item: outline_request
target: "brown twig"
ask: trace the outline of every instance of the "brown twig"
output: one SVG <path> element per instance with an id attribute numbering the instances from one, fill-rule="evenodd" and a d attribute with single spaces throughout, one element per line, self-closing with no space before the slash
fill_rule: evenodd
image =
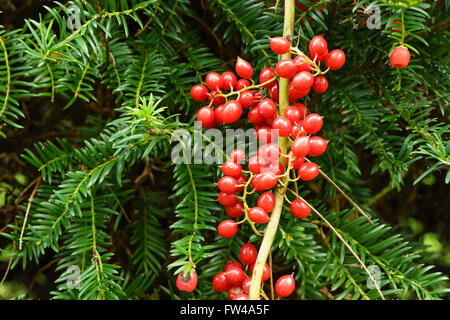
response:
<path id="1" fill-rule="evenodd" d="M 23 224 L 20 235 L 19 242 L 19 250 L 23 249 L 22 248 L 23 236 L 27 221 L 30 209 L 35 195 L 37 191 L 41 181 L 41 177 L 39 177 L 36 181 L 35 186 L 28 200 L 28 205 L 26 210 Z"/>

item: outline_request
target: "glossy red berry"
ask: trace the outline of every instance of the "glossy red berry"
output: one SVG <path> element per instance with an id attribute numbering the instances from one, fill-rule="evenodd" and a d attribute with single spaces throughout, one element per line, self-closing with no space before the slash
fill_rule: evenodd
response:
<path id="1" fill-rule="evenodd" d="M 241 79 L 237 81 L 236 88 L 234 89 L 239 90 L 241 90 L 249 86 L 250 86 L 250 84 L 248 80 L 244 79 Z"/>
<path id="2" fill-rule="evenodd" d="M 230 217 L 234 218 L 238 218 L 242 216 L 244 213 L 244 206 L 242 203 L 242 202 L 237 201 L 234 205 L 230 206 L 228 206 L 224 209 L 226 209 L 226 214 Z"/>
<path id="3" fill-rule="evenodd" d="M 241 149 L 234 149 L 230 154 L 230 156 L 231 160 L 237 163 L 239 163 L 245 159 L 245 152 Z"/>
<path id="4" fill-rule="evenodd" d="M 259 102 L 257 107 L 258 109 L 258 111 L 263 118 L 272 118 L 275 116 L 276 112 L 276 106 L 275 102 L 271 99 L 264 99 Z"/>
<path id="5" fill-rule="evenodd" d="M 268 143 L 266 144 L 261 146 L 257 151 L 257 156 L 262 159 L 268 164 L 272 162 L 278 161 L 281 151 L 279 145 L 272 143 Z"/>
<path id="6" fill-rule="evenodd" d="M 290 50 L 290 43 L 286 38 L 280 37 L 275 37 L 270 39 L 270 46 L 273 52 L 277 54 L 282 55 L 288 53 Z"/>
<path id="7" fill-rule="evenodd" d="M 238 179 L 240 176 L 242 172 L 242 166 L 238 163 L 237 163 L 232 160 L 227 160 L 221 167 L 221 169 L 225 176 L 230 176 L 236 179 Z"/>
<path id="8" fill-rule="evenodd" d="M 268 88 L 269 89 L 274 85 L 276 84 L 275 74 L 274 70 L 268 67 L 264 67 L 261 71 L 259 76 L 259 80 L 260 84 L 267 83 L 263 85 L 264 88 Z M 273 81 L 270 81 L 270 79 L 273 79 Z"/>
<path id="9" fill-rule="evenodd" d="M 294 89 L 291 85 L 288 90 L 289 99 L 289 103 L 292 103 L 303 97 L 307 96 L 310 91 L 311 87 L 306 88 L 308 89 L 302 90 L 300 90 Z"/>
<path id="10" fill-rule="evenodd" d="M 277 64 L 275 70 L 279 77 L 286 78 L 288 79 L 294 76 L 297 72 L 297 68 L 293 60 L 291 59 L 281 59 Z"/>
<path id="11" fill-rule="evenodd" d="M 280 175 L 282 175 L 284 173 L 284 169 L 280 161 L 276 160 L 278 161 L 273 161 L 271 162 L 267 165 L 261 168 L 261 172 L 263 173 L 268 172 L 268 173 L 272 173 L 277 176 Z"/>
<path id="12" fill-rule="evenodd" d="M 306 61 L 308 61 L 308 60 L 301 56 L 298 56 L 294 58 L 294 62 L 296 66 L 296 69 L 297 73 L 304 71 L 310 72 L 312 69 L 312 64 Z"/>
<path id="13" fill-rule="evenodd" d="M 345 54 L 343 51 L 339 49 L 335 49 L 328 53 L 325 59 L 325 63 L 327 67 L 331 70 L 337 70 L 341 68 L 344 65 L 345 61 Z"/>
<path id="14" fill-rule="evenodd" d="M 225 273 L 226 272 L 221 272 L 217 274 L 216 274 L 213 279 L 212 282 L 212 287 L 214 291 L 223 292 L 228 290 L 231 286 L 231 285 L 226 278 Z"/>
<path id="15" fill-rule="evenodd" d="M 275 118 L 275 119 L 272 124 L 273 129 L 278 130 L 278 135 L 282 137 L 288 137 L 290 134 L 292 130 L 292 124 L 290 120 L 286 117 L 278 116 L 280 117 Z"/>
<path id="16" fill-rule="evenodd" d="M 262 173 L 255 175 L 251 182 L 253 187 L 256 191 L 263 191 L 271 189 L 276 185 L 278 181 L 278 177 L 274 174 L 270 172 L 262 172 Z"/>
<path id="17" fill-rule="evenodd" d="M 241 174 L 237 180 L 237 186 L 238 184 L 236 191 L 237 192 L 242 192 L 244 189 L 245 184 L 247 183 L 247 179 Z"/>
<path id="18" fill-rule="evenodd" d="M 238 295 L 244 293 L 243 289 L 241 285 L 235 285 L 228 289 L 227 293 L 227 297 L 228 299 L 233 300 L 237 294 Z"/>
<path id="19" fill-rule="evenodd" d="M 193 99 L 198 102 L 202 102 L 207 99 L 208 93 L 208 89 L 203 85 L 199 84 L 192 86 L 190 93 Z"/>
<path id="20" fill-rule="evenodd" d="M 256 247 L 252 244 L 248 242 L 241 247 L 239 256 L 242 263 L 247 264 L 245 265 L 250 265 L 256 262 L 257 256 L 257 251 Z"/>
<path id="21" fill-rule="evenodd" d="M 223 176 L 217 183 L 217 187 L 223 192 L 228 193 L 232 193 L 236 192 L 237 184 L 238 184 L 236 179 L 232 177 L 228 176 Z"/>
<path id="22" fill-rule="evenodd" d="M 308 89 L 310 89 L 314 82 L 314 77 L 311 73 L 306 71 L 302 71 L 302 72 L 296 74 L 292 79 L 290 83 L 291 84 L 293 89 L 295 90 L 304 91 Z"/>
<path id="23" fill-rule="evenodd" d="M 230 266 L 226 272 L 225 270 L 225 276 L 228 282 L 234 285 L 239 285 L 244 280 L 245 276 L 245 274 L 241 267 L 232 266 L 231 267 Z"/>
<path id="24" fill-rule="evenodd" d="M 218 202 L 224 206 L 226 206 L 226 207 L 235 205 L 237 202 L 237 195 L 234 193 L 230 193 L 220 192 L 218 196 Z"/>
<path id="25" fill-rule="evenodd" d="M 225 71 L 220 77 L 220 80 L 219 85 L 220 83 L 220 88 L 227 90 L 230 90 L 236 87 L 237 81 L 235 74 L 229 71 Z"/>
<path id="26" fill-rule="evenodd" d="M 215 91 L 219 89 L 220 87 L 220 77 L 221 77 L 218 73 L 214 72 L 211 72 L 206 75 L 205 82 L 208 88 Z"/>
<path id="27" fill-rule="evenodd" d="M 270 191 L 268 191 L 263 193 L 262 193 L 258 199 L 257 204 L 257 206 L 263 209 L 266 213 L 270 213 L 273 209 L 275 206 L 275 198 L 274 194 Z"/>
<path id="28" fill-rule="evenodd" d="M 224 271 L 226 271 L 231 267 L 238 267 L 242 269 L 242 266 L 239 261 L 235 260 L 231 261 L 229 261 L 226 263 L 224 267 Z"/>
<path id="29" fill-rule="evenodd" d="M 328 86 L 328 82 L 326 78 L 322 76 L 319 76 L 314 79 L 313 88 L 316 93 L 321 94 L 325 92 L 327 90 Z"/>
<path id="30" fill-rule="evenodd" d="M 255 99 L 253 95 L 253 91 L 249 90 L 248 90 L 241 93 L 239 98 L 238 100 L 240 104 L 241 104 L 243 108 L 249 108 L 251 103 L 255 100 Z M 240 90 L 238 89 L 239 83 L 238 81 L 237 89 Z"/>
<path id="31" fill-rule="evenodd" d="M 278 296 L 281 297 L 286 297 L 292 294 L 295 288 L 295 281 L 292 275 L 287 275 L 280 277 L 276 282 L 275 286 L 275 290 Z"/>
<path id="32" fill-rule="evenodd" d="M 410 55 L 409 51 L 406 47 L 402 46 L 399 46 L 394 49 L 390 56 L 390 62 L 393 67 L 398 68 L 405 68 L 409 63 L 410 59 Z"/>
<path id="33" fill-rule="evenodd" d="M 195 270 L 191 270 L 193 271 L 185 273 L 184 271 L 183 271 L 179 273 L 176 281 L 176 285 L 178 289 L 184 291 L 191 292 L 196 288 L 198 279 L 197 274 Z"/>
<path id="34" fill-rule="evenodd" d="M 243 293 L 239 293 L 235 295 L 234 296 L 232 299 L 233 300 L 249 300 L 249 296 L 247 294 Z"/>
<path id="35" fill-rule="evenodd" d="M 302 123 L 303 129 L 309 134 L 314 134 L 321 130 L 323 123 L 323 119 L 320 115 L 316 113 L 312 113 L 305 118 Z"/>
<path id="36" fill-rule="evenodd" d="M 200 108 L 197 113 L 197 121 L 201 122 L 201 126 L 207 129 L 212 128 L 214 127 L 216 123 L 215 118 L 215 112 L 211 107 L 205 106 L 201 108 Z"/>
<path id="37" fill-rule="evenodd" d="M 238 227 L 237 223 L 234 221 L 229 219 L 221 222 L 218 227 L 218 234 L 223 237 L 225 238 L 229 238 L 234 236 L 237 233 Z"/>
<path id="38" fill-rule="evenodd" d="M 318 165 L 312 162 L 307 162 L 302 164 L 298 171 L 299 178 L 302 180 L 307 181 L 314 180 L 312 179 L 316 178 L 319 173 L 319 169 Z"/>
<path id="39" fill-rule="evenodd" d="M 212 100 L 212 104 L 215 106 L 218 106 L 224 103 L 225 99 L 223 96 L 217 96 L 221 94 L 219 91 L 212 91 L 208 97 L 209 102 L 210 101 Z"/>
<path id="40" fill-rule="evenodd" d="M 243 281 L 241 285 L 244 292 L 248 294 L 250 290 L 251 282 L 252 278 L 250 277 L 246 277 Z"/>
<path id="41" fill-rule="evenodd" d="M 292 106 L 294 106 L 298 109 L 299 109 L 301 117 L 300 119 L 303 120 L 307 115 L 308 114 L 307 109 L 305 105 L 301 103 L 297 103 Z"/>
<path id="42" fill-rule="evenodd" d="M 240 103 L 238 101 L 234 100 L 230 100 L 224 105 L 222 118 L 224 123 L 228 123 L 228 124 L 232 123 L 236 121 L 241 117 L 242 113 L 242 107 Z"/>
<path id="43" fill-rule="evenodd" d="M 301 120 L 302 120 L 302 115 L 300 109 L 298 108 L 294 105 L 286 107 L 285 112 L 285 116 L 290 120 L 291 124 L 295 125 L 296 124 Z"/>
<path id="44" fill-rule="evenodd" d="M 275 139 L 275 134 L 270 127 L 262 127 L 257 130 L 256 131 L 256 136 L 258 140 L 259 141 L 264 144 L 267 143 L 271 143 L 273 139 L 274 141 Z"/>
<path id="45" fill-rule="evenodd" d="M 309 141 L 309 137 L 306 136 L 302 137 L 297 137 L 291 147 L 291 150 L 295 156 L 295 157 L 300 158 L 301 158 L 305 157 L 308 153 L 310 148 Z"/>
<path id="46" fill-rule="evenodd" d="M 239 57 L 238 56 L 235 66 L 235 70 L 239 77 L 246 79 L 251 79 L 252 75 L 253 75 L 253 69 L 250 63 L 243 59 Z"/>
<path id="47" fill-rule="evenodd" d="M 263 118 L 259 112 L 257 107 L 254 107 L 250 109 L 247 116 L 249 122 L 255 125 L 261 125 L 265 123 L 265 118 Z"/>
<path id="48" fill-rule="evenodd" d="M 306 136 L 308 135 L 301 125 L 296 125 L 295 127 L 294 125 L 291 134 L 291 136 L 295 139 L 299 137 Z"/>
<path id="49" fill-rule="evenodd" d="M 253 174 L 257 174 L 261 173 L 261 168 L 267 165 L 267 164 L 262 158 L 258 158 L 258 156 L 254 156 L 249 159 L 248 167 L 249 171 L 253 173 Z"/>
<path id="50" fill-rule="evenodd" d="M 297 217 L 298 218 L 305 218 L 309 216 L 311 211 L 311 209 L 305 202 L 300 199 L 296 199 L 291 203 L 290 208 L 290 210 L 293 216 Z"/>
<path id="51" fill-rule="evenodd" d="M 265 264 L 264 269 L 263 267 L 263 272 L 261 280 L 261 282 L 263 282 L 267 281 L 270 277 L 270 268 L 268 264 Z M 253 264 L 250 266 L 250 270 L 253 275 L 255 264 Z"/>
<path id="52" fill-rule="evenodd" d="M 254 222 L 259 224 L 262 223 L 266 223 L 270 221 L 270 217 L 267 214 L 262 208 L 258 207 L 254 207 L 248 209 L 249 218 Z"/>
<path id="53" fill-rule="evenodd" d="M 269 94 L 273 101 L 274 100 L 276 102 L 280 101 L 279 100 L 279 96 L 278 87 L 276 84 L 272 86 L 269 90 Z"/>
<path id="54" fill-rule="evenodd" d="M 309 44 L 309 50 L 311 58 L 314 59 L 324 55 L 328 51 L 327 47 L 327 43 L 325 39 L 321 36 L 316 36 L 311 39 L 311 40 Z"/>
<path id="55" fill-rule="evenodd" d="M 325 152 L 327 147 L 328 141 L 318 136 L 312 136 L 314 137 L 310 137 L 309 141 L 310 149 L 308 153 L 309 156 L 318 156 L 324 153 Z"/>

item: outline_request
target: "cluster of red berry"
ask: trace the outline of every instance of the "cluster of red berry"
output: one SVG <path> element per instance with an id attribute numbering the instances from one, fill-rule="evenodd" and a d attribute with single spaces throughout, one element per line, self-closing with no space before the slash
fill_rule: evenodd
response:
<path id="1" fill-rule="evenodd" d="M 252 274 L 257 257 L 257 249 L 252 243 L 245 243 L 240 250 L 240 261 L 246 265 L 245 271 L 242 268 L 241 263 L 235 260 L 225 263 L 224 271 L 215 275 L 212 282 L 212 289 L 219 292 L 227 292 L 227 298 L 231 300 L 248 300 L 248 294 L 250 290 L 252 277 L 247 276 L 245 272 L 250 265 L 250 271 Z M 278 279 L 275 286 L 275 290 L 279 297 L 285 297 L 290 295 L 295 289 L 295 281 L 292 275 L 285 275 Z M 261 281 L 262 283 L 266 281 L 270 278 L 270 267 L 266 264 L 263 270 L 263 273 Z"/>

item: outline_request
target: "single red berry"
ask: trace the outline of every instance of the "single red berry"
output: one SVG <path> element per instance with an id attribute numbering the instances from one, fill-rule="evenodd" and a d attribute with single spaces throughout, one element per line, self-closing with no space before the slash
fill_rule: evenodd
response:
<path id="1" fill-rule="evenodd" d="M 263 118 L 259 112 L 257 107 L 254 107 L 250 109 L 247 116 L 249 122 L 255 125 L 261 125 L 265 123 L 265 118 Z"/>
<path id="2" fill-rule="evenodd" d="M 250 103 L 254 101 L 253 91 L 249 90 L 248 90 L 241 93 L 238 100 L 240 104 L 241 104 L 243 108 L 249 108 L 250 104 Z M 239 83 L 239 81 L 244 80 L 242 79 L 238 81 L 237 89 L 240 90 L 238 89 Z"/>
<path id="3" fill-rule="evenodd" d="M 196 288 L 198 279 L 197 274 L 195 270 L 191 270 L 193 271 L 185 273 L 184 271 L 183 271 L 179 273 L 176 281 L 176 285 L 178 289 L 184 291 L 191 292 Z"/>
<path id="4" fill-rule="evenodd" d="M 310 148 L 309 143 L 309 137 L 306 136 L 302 137 L 297 137 L 291 147 L 291 150 L 295 156 L 295 157 L 300 158 L 301 158 L 305 157 L 308 153 Z"/>
<path id="5" fill-rule="evenodd" d="M 227 298 L 231 300 L 237 295 L 244 293 L 242 286 L 239 285 L 235 285 L 228 289 L 227 294 Z"/>
<path id="6" fill-rule="evenodd" d="M 236 260 L 232 260 L 234 261 L 229 261 L 226 263 L 224 267 L 224 271 L 226 271 L 229 269 L 227 268 L 234 267 L 238 267 L 242 269 L 242 266 L 240 262 Z"/>
<path id="7" fill-rule="evenodd" d="M 388 28 L 388 30 L 392 30 L 394 32 L 401 33 L 401 30 L 402 22 L 398 20 L 396 20 L 392 22 L 391 27 Z M 399 25 L 398 26 L 401 29 L 393 29 L 393 27 L 398 27 L 393 24 Z"/>
<path id="8" fill-rule="evenodd" d="M 263 209 L 266 213 L 270 213 L 273 209 L 275 205 L 275 198 L 274 194 L 270 191 L 268 191 L 263 193 L 262 193 L 258 199 L 257 204 L 257 206 Z"/>
<path id="9" fill-rule="evenodd" d="M 408 66 L 410 59 L 410 54 L 408 48 L 407 48 L 403 46 L 399 46 L 394 49 L 390 56 L 390 62 L 393 67 L 398 68 L 404 68 Z"/>
<path id="10" fill-rule="evenodd" d="M 225 99 L 223 96 L 216 96 L 221 94 L 221 92 L 217 91 L 212 91 L 208 97 L 209 102 L 210 101 L 212 100 L 212 104 L 215 106 L 218 106 L 224 103 Z"/>
<path id="11" fill-rule="evenodd" d="M 225 238 L 229 238 L 234 236 L 237 232 L 238 228 L 238 224 L 235 221 L 228 219 L 221 222 L 218 227 L 218 234 L 223 237 Z"/>
<path id="12" fill-rule="evenodd" d="M 232 299 L 233 300 L 249 300 L 249 296 L 247 294 L 243 293 L 238 293 L 237 295 L 236 293 Z"/>
<path id="13" fill-rule="evenodd" d="M 318 156 L 324 153 L 325 152 L 327 147 L 328 141 L 318 136 L 312 136 L 314 137 L 310 137 L 309 141 L 310 149 L 308 153 L 308 155 L 313 156 Z"/>
<path id="14" fill-rule="evenodd" d="M 291 204 L 290 206 L 290 210 L 293 216 L 297 217 L 298 218 L 305 218 L 309 216 L 310 214 L 311 209 L 303 200 L 299 199 L 295 199 Z"/>
<path id="15" fill-rule="evenodd" d="M 248 242 L 241 247 L 240 252 L 240 259 L 244 264 L 249 265 L 250 265 L 256 262 L 257 256 L 257 251 L 256 247 L 252 244 Z"/>
<path id="16" fill-rule="evenodd" d="M 264 88 L 268 88 L 269 90 L 276 82 L 275 71 L 268 67 L 264 67 L 261 71 L 259 76 L 259 80 L 260 84 L 267 83 L 263 85 Z M 269 81 L 272 79 L 273 79 L 273 81 Z"/>
<path id="17" fill-rule="evenodd" d="M 275 70 L 278 75 L 280 77 L 289 79 L 295 75 L 297 71 L 297 68 L 294 62 L 294 60 L 290 59 L 281 59 L 277 64 Z"/>
<path id="18" fill-rule="evenodd" d="M 281 297 L 286 297 L 293 293 L 293 292 L 295 288 L 295 281 L 292 275 L 286 275 L 281 277 L 277 280 L 277 281 L 275 285 L 275 290 L 278 296 Z"/>
<path id="19" fill-rule="evenodd" d="M 262 159 L 268 164 L 272 162 L 278 161 L 278 160 L 280 156 L 281 150 L 279 145 L 272 143 L 268 143 L 263 145 L 257 150 L 257 156 Z"/>
<path id="20" fill-rule="evenodd" d="M 257 156 L 254 156 L 249 159 L 248 167 L 249 171 L 253 173 L 253 174 L 257 174 L 261 173 L 261 168 L 267 165 L 267 163 L 262 159 Z"/>
<path id="21" fill-rule="evenodd" d="M 325 63 L 327 67 L 331 70 L 337 70 L 341 68 L 344 65 L 345 61 L 345 54 L 343 51 L 339 49 L 335 49 L 328 53 L 325 59 Z"/>
<path id="22" fill-rule="evenodd" d="M 316 178 L 319 173 L 319 169 L 318 165 L 312 162 L 307 162 L 302 164 L 298 171 L 299 178 L 302 180 L 307 181 L 314 180 L 312 179 Z"/>
<path id="23" fill-rule="evenodd" d="M 323 119 L 320 115 L 316 113 L 312 113 L 305 118 L 302 123 L 303 129 L 309 134 L 314 134 L 321 130 L 321 129 L 323 125 Z"/>
<path id="24" fill-rule="evenodd" d="M 260 223 L 266 223 L 270 221 L 270 217 L 267 214 L 262 208 L 258 207 L 254 207 L 248 209 L 249 218 L 254 222 L 259 224 Z"/>
<path id="25" fill-rule="evenodd" d="M 245 152 L 241 149 L 234 149 L 230 154 L 230 156 L 231 160 L 237 163 L 239 163 L 245 159 Z"/>
<path id="26" fill-rule="evenodd" d="M 304 71 L 310 72 L 312 69 L 312 64 L 306 59 L 302 56 L 298 56 L 294 58 L 294 62 L 296 66 L 296 69 L 297 73 Z"/>
<path id="27" fill-rule="evenodd" d="M 294 157 L 296 156 L 292 153 L 290 153 L 289 157 L 286 158 L 286 165 L 290 164 L 289 163 L 289 159 L 291 159 L 291 167 L 294 169 L 298 169 L 304 162 L 304 158 L 302 157 Z"/>
<path id="28" fill-rule="evenodd" d="M 329 52 L 328 53 L 328 49 L 326 49 L 323 53 L 323 54 L 317 57 L 316 60 L 316 61 L 320 62 L 325 61 L 326 58 Z"/>
<path id="29" fill-rule="evenodd" d="M 193 99 L 198 102 L 202 102 L 207 98 L 208 94 L 208 89 L 203 85 L 199 84 L 192 86 L 190 93 Z"/>
<path id="30" fill-rule="evenodd" d="M 270 38 L 270 46 L 273 52 L 277 54 L 282 55 L 288 53 L 290 50 L 290 43 L 286 38 L 280 37 L 273 37 L 275 38 Z"/>
<path id="31" fill-rule="evenodd" d="M 221 167 L 221 169 L 224 174 L 224 175 L 234 177 L 232 178 L 238 179 L 240 176 L 242 172 L 242 166 L 238 163 L 237 163 L 232 160 L 227 160 Z"/>
<path id="32" fill-rule="evenodd" d="M 305 105 L 301 103 L 297 103 L 291 106 L 295 106 L 298 110 L 299 109 L 301 117 L 300 120 L 303 120 L 306 116 L 308 114 L 307 109 Z"/>
<path id="33" fill-rule="evenodd" d="M 316 36 L 311 39 L 311 40 L 309 44 L 309 50 L 311 58 L 314 59 L 324 55 L 327 51 L 327 43 L 325 39 L 321 36 Z"/>
<path id="34" fill-rule="evenodd" d="M 220 192 L 218 196 L 218 202 L 224 206 L 228 207 L 231 206 L 235 205 L 237 202 L 237 195 L 234 193 L 230 193 Z"/>
<path id="35" fill-rule="evenodd" d="M 273 129 L 278 130 L 278 135 L 282 137 L 288 137 L 290 134 L 292 130 L 292 124 L 290 120 L 286 117 L 278 116 L 280 117 L 275 118 L 272 125 Z"/>
<path id="36" fill-rule="evenodd" d="M 225 71 L 220 77 L 220 88 L 227 90 L 230 90 L 236 87 L 237 81 L 235 74 L 229 71 Z"/>
<path id="37" fill-rule="evenodd" d="M 288 89 L 289 101 L 289 103 L 293 103 L 297 101 L 297 100 L 306 96 L 307 96 L 310 91 L 311 87 L 308 88 L 304 90 L 300 90 L 294 89 L 291 85 Z"/>
<path id="38" fill-rule="evenodd" d="M 205 82 L 207 86 L 210 90 L 218 90 L 220 87 L 220 77 L 221 77 L 218 73 L 214 72 L 211 72 L 206 75 Z"/>
<path id="39" fill-rule="evenodd" d="M 279 95 L 278 88 L 277 84 L 273 85 L 269 90 L 269 94 L 271 98 L 274 102 L 278 102 L 279 100 Z"/>
<path id="40" fill-rule="evenodd" d="M 263 282 L 267 281 L 270 277 L 270 268 L 268 264 L 265 264 L 264 269 L 263 267 L 263 272 L 261 280 L 261 282 Z M 253 275 L 255 264 L 253 264 L 250 266 L 250 270 Z"/>
<path id="41" fill-rule="evenodd" d="M 291 134 L 291 136 L 295 139 L 299 137 L 306 136 L 307 136 L 307 132 L 302 128 L 304 127 L 300 125 L 296 125 L 295 127 L 294 125 Z"/>
<path id="42" fill-rule="evenodd" d="M 292 79 L 290 83 L 291 84 L 293 89 L 296 90 L 300 91 L 304 91 L 308 89 L 313 85 L 314 81 L 314 77 L 311 73 L 306 71 L 302 71 L 302 72 L 296 74 Z"/>
<path id="43" fill-rule="evenodd" d="M 242 216 L 244 213 L 244 206 L 242 203 L 242 202 L 237 201 L 234 205 L 230 206 L 228 206 L 224 209 L 226 209 L 226 214 L 230 217 L 234 218 L 238 218 Z"/>
<path id="44" fill-rule="evenodd" d="M 314 81 L 313 88 L 316 93 L 321 94 L 325 92 L 327 90 L 328 86 L 328 82 L 326 78 L 322 76 L 317 76 Z"/>
<path id="45" fill-rule="evenodd" d="M 250 290 L 251 282 L 252 278 L 251 277 L 247 277 L 243 280 L 242 285 L 243 292 L 248 294 Z"/>
<path id="46" fill-rule="evenodd" d="M 228 193 L 232 193 L 236 192 L 237 185 L 237 181 L 235 178 L 228 176 L 223 176 L 217 183 L 217 187 L 223 192 Z"/>
<path id="47" fill-rule="evenodd" d="M 237 180 L 237 187 L 236 192 L 242 192 L 244 189 L 245 184 L 247 183 L 247 179 L 241 174 Z"/>
<path id="48" fill-rule="evenodd" d="M 267 143 L 271 143 L 273 139 L 274 140 L 276 139 L 275 134 L 270 127 L 265 127 L 265 126 L 256 130 L 256 136 L 258 140 L 259 141 L 264 144 Z"/>
<path id="49" fill-rule="evenodd" d="M 238 56 L 235 66 L 235 70 L 239 77 L 246 79 L 251 79 L 252 75 L 253 75 L 253 69 L 250 63 L 243 59 L 239 57 Z"/>
<path id="50" fill-rule="evenodd" d="M 222 115 L 223 122 L 228 124 L 232 123 L 236 121 L 241 117 L 242 113 L 242 107 L 240 103 L 238 101 L 234 100 L 230 100 L 224 105 L 223 112 L 223 117 Z"/>
<path id="51" fill-rule="evenodd" d="M 260 114 L 263 118 L 272 118 L 275 116 L 276 112 L 276 106 L 275 102 L 271 99 L 264 99 L 259 102 L 257 107 Z"/>
<path id="52" fill-rule="evenodd" d="M 234 89 L 239 90 L 241 90 L 249 86 L 250 86 L 250 84 L 248 80 L 244 79 L 241 79 L 237 81 L 236 88 Z"/>
<path id="53" fill-rule="evenodd" d="M 214 127 L 216 123 L 215 118 L 215 112 L 211 107 L 205 106 L 201 108 L 200 108 L 197 113 L 197 121 L 201 122 L 201 126 L 207 129 L 212 128 Z"/>
<path id="54" fill-rule="evenodd" d="M 239 285 L 244 280 L 245 276 L 245 274 L 241 267 L 232 266 L 231 267 L 230 266 L 226 272 L 225 270 L 225 276 L 228 282 L 234 285 Z"/>
<path id="55" fill-rule="evenodd" d="M 221 125 L 223 125 L 223 110 L 224 106 L 222 105 L 216 107 L 215 111 L 214 109 L 215 117 L 216 124 Z"/>
<path id="56" fill-rule="evenodd" d="M 300 109 L 298 108 L 294 105 L 286 107 L 285 111 L 285 115 L 290 121 L 293 125 L 297 124 L 301 119 L 302 121 L 302 115 Z"/>
<path id="57" fill-rule="evenodd" d="M 278 177 L 274 174 L 270 172 L 262 172 L 262 173 L 255 175 L 251 182 L 253 187 L 256 191 L 263 191 L 271 189 L 276 185 L 278 181 Z"/>
<path id="58" fill-rule="evenodd" d="M 217 274 L 216 274 L 213 279 L 212 282 L 212 287 L 214 291 L 223 292 L 228 290 L 231 286 L 231 285 L 226 278 L 225 273 L 226 272 L 221 272 Z"/>

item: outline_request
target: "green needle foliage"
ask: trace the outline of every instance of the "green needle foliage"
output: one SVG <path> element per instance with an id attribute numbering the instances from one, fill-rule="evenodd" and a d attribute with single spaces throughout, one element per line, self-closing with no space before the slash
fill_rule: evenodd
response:
<path id="1" fill-rule="evenodd" d="M 25 126 L 27 112 L 21 102 L 41 98 L 63 110 L 94 102 L 109 106 L 112 111 L 109 115 L 88 115 L 87 126 L 78 128 L 81 135 L 75 138 L 58 137 L 38 142 L 23 151 L 22 157 L 40 174 L 30 206 L 22 204 L 15 224 L 11 222 L 1 235 L 13 244 L 1 249 L 11 260 L 10 267 L 28 269 L 31 261 L 40 263 L 45 254 L 55 260 L 58 277 L 51 295 L 56 299 L 143 299 L 172 298 L 223 299 L 225 295 L 212 291 L 211 278 L 222 270 L 227 261 L 238 259 L 240 247 L 249 240 L 257 244 L 260 240 L 246 223 L 232 240 L 217 236 L 217 224 L 226 218 L 225 210 L 217 201 L 218 190 L 215 185 L 221 175 L 216 164 L 176 164 L 171 162 L 172 146 L 177 142 L 174 131 L 182 128 L 194 133 L 193 121 L 200 105 L 192 100 L 189 93 L 192 85 L 202 82 L 207 72 L 232 70 L 237 54 L 251 62 L 257 73 L 264 66 L 275 63 L 277 58 L 270 49 L 268 38 L 283 34 L 283 1 L 237 0 L 192 1 L 184 0 L 152 1 L 75 0 L 44 5 L 37 20 L 26 19 L 21 29 L 8 30 L 0 26 L 0 138 L 5 139 Z M 380 220 L 371 207 L 374 194 L 365 180 L 370 176 L 388 176 L 390 187 L 400 189 L 406 184 L 404 178 L 413 163 L 419 161 L 427 166 L 413 184 L 437 170 L 446 172 L 445 182 L 450 183 L 450 158 L 448 94 L 449 76 L 449 33 L 445 26 L 448 19 L 450 1 L 325 1 L 299 0 L 297 9 L 294 41 L 304 53 L 313 35 L 324 34 L 331 49 L 340 48 L 346 53 L 346 62 L 340 72 L 328 73 L 329 89 L 322 96 L 311 94 L 305 102 L 309 110 L 326 115 L 321 135 L 330 141 L 326 154 L 316 160 L 322 170 L 373 218 L 372 224 L 350 206 L 342 208 L 330 204 L 339 197 L 334 187 L 321 179 L 319 194 L 305 184 L 298 190 L 327 220 L 333 228 L 313 214 L 302 221 L 293 217 L 286 205 L 272 249 L 274 273 L 294 272 L 297 283 L 294 299 L 381 299 L 380 294 L 361 265 L 340 238 L 348 244 L 378 281 L 383 296 L 388 299 L 442 299 L 450 290 L 444 286 L 447 277 L 428 265 L 423 247 Z M 197 289 L 191 293 L 180 292 L 174 286 L 177 274 L 187 268 L 195 268 L 199 277 Z M 411 50 L 411 62 L 406 69 L 393 69 L 389 63 L 389 53 L 402 42 Z M 153 173 L 154 188 L 142 189 L 135 172 L 143 164 Z M 379 30 L 366 28 L 372 3 L 381 9 Z M 99 86 L 109 91 L 110 100 L 99 99 Z M 365 168 L 363 157 L 371 159 L 369 171 Z M 235 52 L 224 55 L 225 48 L 234 48 Z"/>

